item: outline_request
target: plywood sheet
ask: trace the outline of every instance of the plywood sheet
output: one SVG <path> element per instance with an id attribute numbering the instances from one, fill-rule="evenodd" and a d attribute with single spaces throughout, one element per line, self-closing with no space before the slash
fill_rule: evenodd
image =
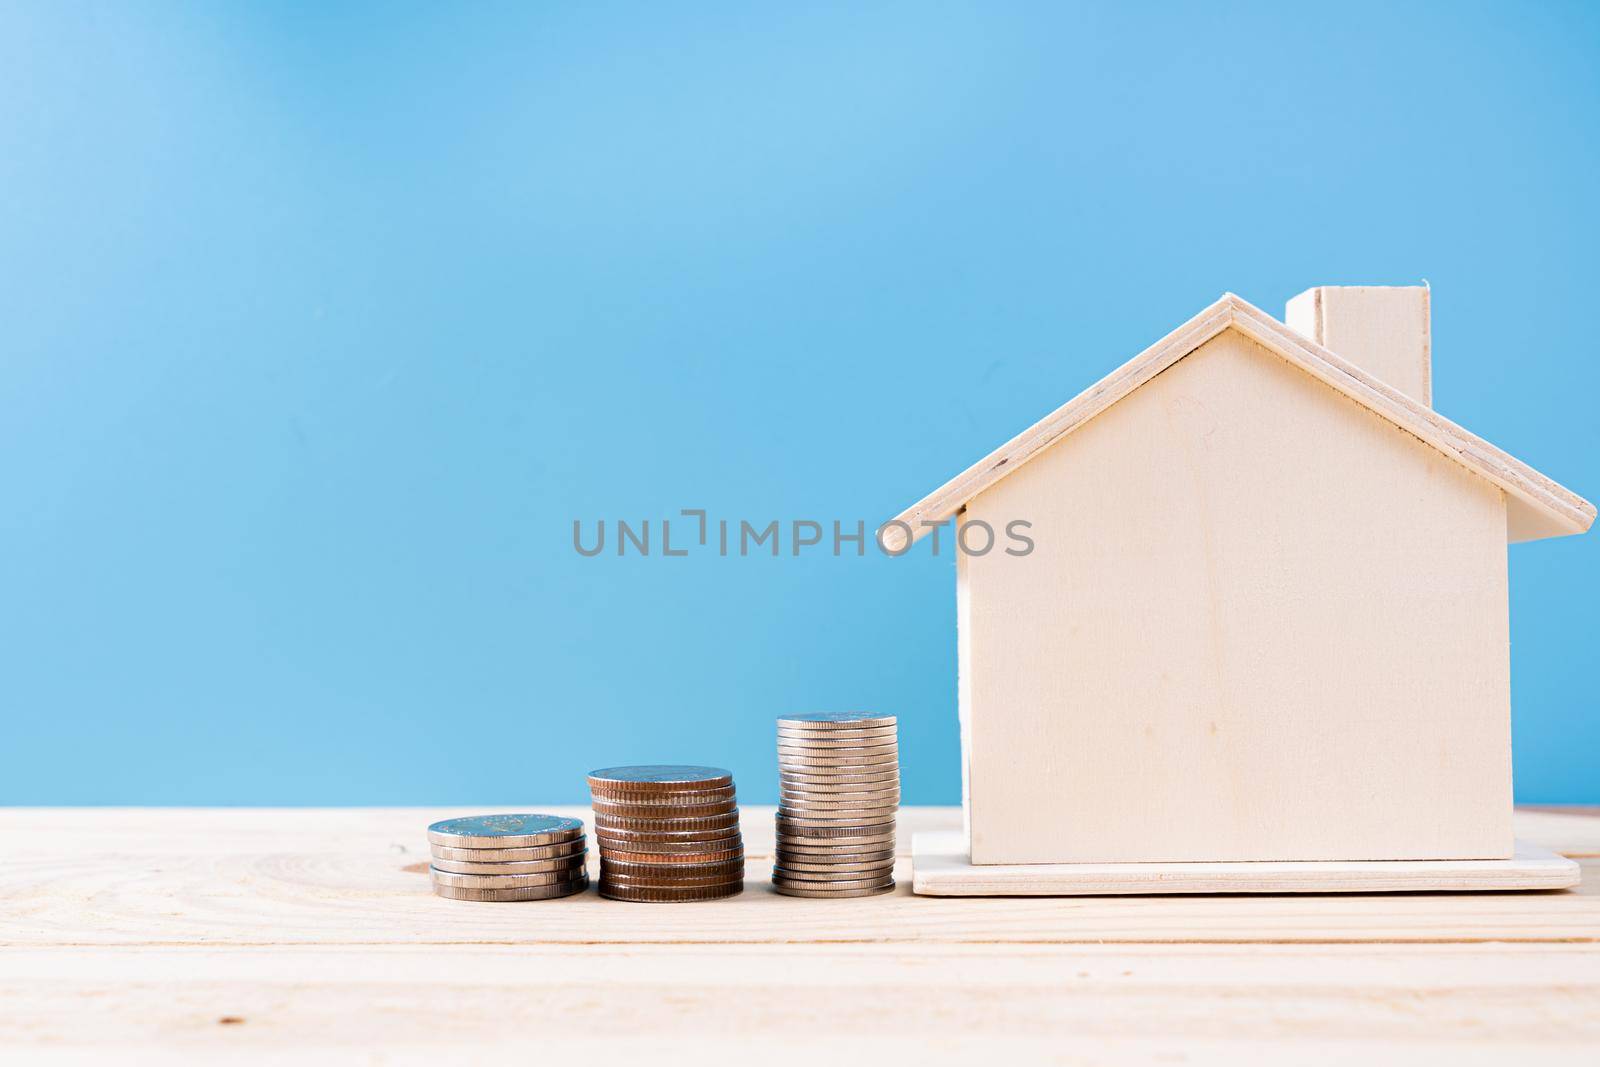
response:
<path id="1" fill-rule="evenodd" d="M 962 678 L 969 745 L 972 861 L 979 863 L 1505 858 L 1511 854 L 1508 617 L 1502 492 L 1236 331 L 1228 330 L 969 503 L 962 521 L 1033 522 L 1034 553 L 1018 558 L 998 551 L 966 561 Z"/>

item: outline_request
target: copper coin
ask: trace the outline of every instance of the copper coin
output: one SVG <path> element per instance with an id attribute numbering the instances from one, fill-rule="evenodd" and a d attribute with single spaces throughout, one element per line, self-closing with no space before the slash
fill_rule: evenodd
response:
<path id="1" fill-rule="evenodd" d="M 651 792 L 647 790 L 628 789 L 595 782 L 589 785 L 589 797 L 604 797 L 619 803 L 633 803 L 637 805 L 665 805 L 674 801 L 690 800 L 696 803 L 733 796 L 736 785 L 710 785 L 704 789 L 664 789 Z"/>
<path id="2" fill-rule="evenodd" d="M 737 895 L 742 892 L 744 885 L 742 881 L 719 887 L 687 887 L 680 889 L 657 887 L 635 887 L 601 884 L 600 895 L 605 898 L 622 901 L 657 903 L 689 902 L 720 899 Z"/>
<path id="3" fill-rule="evenodd" d="M 599 880 L 602 886 L 617 886 L 639 888 L 652 887 L 670 889 L 725 887 L 742 883 L 744 879 L 743 871 L 734 874 L 687 876 L 668 878 L 657 878 L 650 876 L 624 875 L 602 869 Z"/>
<path id="4" fill-rule="evenodd" d="M 428 826 L 428 838 L 431 845 L 459 848 L 504 848 L 548 845 L 572 840 L 582 834 L 583 824 L 579 819 L 543 814 L 497 814 L 456 818 L 439 821 Z"/>
<path id="5" fill-rule="evenodd" d="M 435 895 L 458 900 L 481 901 L 525 901 L 551 899 L 576 895 L 589 888 L 587 878 L 569 883 L 506 889 L 489 889 L 457 887 L 435 883 L 432 888 Z"/>
<path id="6" fill-rule="evenodd" d="M 606 853 L 606 861 L 615 864 L 682 864 L 686 867 L 696 864 L 725 864 L 736 861 L 744 862 L 744 848 L 735 848 L 725 853 Z"/>
<path id="7" fill-rule="evenodd" d="M 599 846 L 600 854 L 608 856 L 621 852 L 646 852 L 663 854 L 680 853 L 710 853 L 743 850 L 742 835 L 735 835 L 730 837 L 699 841 L 666 841 L 644 840 L 614 841 L 602 840 Z"/>
<path id="8" fill-rule="evenodd" d="M 595 830 L 595 841 L 599 842 L 602 853 L 614 848 L 652 848 L 669 853 L 681 848 L 696 849 L 702 852 L 717 848 L 730 848 L 738 843 L 741 836 L 738 829 L 728 830 L 702 830 L 685 833 L 651 833 L 644 830 Z"/>
<path id="9" fill-rule="evenodd" d="M 721 768 L 692 765 L 632 765 L 596 769 L 587 775 L 590 788 L 611 793 L 655 794 L 731 787 L 733 783 L 732 773 Z"/>
<path id="10" fill-rule="evenodd" d="M 591 804 L 597 819 L 602 816 L 612 819 L 677 819 L 710 818 L 729 814 L 738 811 L 736 799 L 731 798 L 711 804 L 679 805 L 617 805 L 596 800 Z"/>
<path id="11" fill-rule="evenodd" d="M 627 817 L 597 813 L 595 817 L 595 830 L 647 831 L 652 830 L 675 832 L 686 831 L 728 829 L 739 825 L 739 813 L 735 810 L 727 813 L 702 817 L 669 819 Z"/>
<path id="12" fill-rule="evenodd" d="M 746 868 L 743 860 L 696 863 L 638 863 L 612 860 L 608 858 L 602 862 L 601 869 L 604 874 L 640 879 L 657 878 L 668 880 L 698 877 L 724 877 L 743 876 Z"/>

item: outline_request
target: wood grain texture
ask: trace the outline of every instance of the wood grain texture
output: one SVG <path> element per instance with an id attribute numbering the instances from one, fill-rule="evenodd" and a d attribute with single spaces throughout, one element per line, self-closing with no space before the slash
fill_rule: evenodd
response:
<path id="1" fill-rule="evenodd" d="M 1225 330 L 1237 329 L 1318 379 L 1501 488 L 1508 496 L 1508 540 L 1517 541 L 1579 533 L 1591 527 L 1596 514 L 1594 505 L 1400 391 L 1289 328 L 1233 294 L 1225 294 L 1218 301 L 987 456 L 895 517 L 911 529 L 913 540 L 925 535 L 928 524 L 946 520 L 980 493 L 1038 456 L 1044 449 L 1079 428 Z M 898 528 L 890 527 L 882 537 L 886 548 L 897 551 L 903 543 Z"/>
<path id="2" fill-rule="evenodd" d="M 745 809 L 748 890 L 739 898 L 678 907 L 627 905 L 588 894 L 567 900 L 508 905 L 476 904 L 435 898 L 427 890 L 425 825 L 460 809 L 83 811 L 39 809 L 0 811 L 0 844 L 13 859 L 0 869 L 0 946 L 236 944 L 240 945 L 751 943 L 963 943 L 1236 942 L 1594 940 L 1600 933 L 1600 818 L 1552 813 L 1518 813 L 1519 836 L 1566 853 L 1575 841 L 1587 881 L 1578 890 L 1546 895 L 1315 897 L 1259 898 L 1244 904 L 1229 898 L 1088 898 L 1073 900 L 943 900 L 913 897 L 904 884 L 893 896 L 825 901 L 778 897 L 766 886 L 772 852 L 772 808 Z M 959 827 L 959 808 L 911 808 L 900 814 L 898 879 L 910 878 L 909 849 L 915 832 Z M 538 808 L 586 818 L 586 808 Z"/>
<path id="3" fill-rule="evenodd" d="M 1579 863 L 1536 845 L 1518 841 L 1513 857 L 1497 860 L 1252 862 L 1230 863 L 1162 863 L 975 865 L 968 860 L 965 835 L 955 832 L 927 832 L 916 835 L 913 842 L 913 891 L 920 895 L 968 897 L 981 896 L 1087 896 L 1091 895 L 1349 893 L 1526 891 L 1567 889 L 1579 884 Z"/>
<path id="4" fill-rule="evenodd" d="M 1519 812 L 1517 834 L 1584 858 L 1589 885 L 1578 891 L 1530 895 L 932 900 L 900 893 L 856 902 L 780 899 L 762 886 L 772 849 L 772 809 L 746 809 L 750 887 L 741 899 L 661 908 L 580 898 L 515 906 L 443 901 L 427 893 L 425 824 L 462 810 L 0 810 L 0 1055 L 8 1062 L 459 1062 L 491 1056 L 640 1057 L 655 1065 L 755 1058 L 774 1065 L 904 1058 L 935 1064 L 999 1057 L 1015 1062 L 1347 1063 L 1354 1059 L 1507 1063 L 1545 1054 L 1586 1061 L 1600 1037 L 1600 818 L 1591 813 Z M 902 851 L 916 831 L 958 827 L 958 810 L 906 808 L 901 817 Z"/>
<path id="5" fill-rule="evenodd" d="M 1073 946 L 1068 950 L 977 945 L 801 945 L 783 946 L 447 946 L 81 949 L 14 949 L 0 955 L 0 1046 L 12 1062 L 385 1063 L 577 1062 L 670 1064 L 974 1063 L 1348 1064 L 1354 1062 L 1506 1065 L 1550 1055 L 1578 1065 L 1592 1060 L 1600 1033 L 1600 954 L 1588 946 Z"/>
<path id="6" fill-rule="evenodd" d="M 972 862 L 983 864 L 1506 858 L 1512 849 L 1505 496 L 1498 489 L 1233 329 L 1225 331 L 1094 421 L 968 503 L 964 519 L 1000 529 L 1018 516 L 1032 521 L 1036 548 L 1025 557 L 996 552 L 964 559 L 960 682 L 966 697 Z"/>
<path id="7" fill-rule="evenodd" d="M 1306 291 L 1288 301 L 1283 324 L 1423 404 L 1432 406 L 1430 292 L 1426 286 L 1321 286 Z"/>

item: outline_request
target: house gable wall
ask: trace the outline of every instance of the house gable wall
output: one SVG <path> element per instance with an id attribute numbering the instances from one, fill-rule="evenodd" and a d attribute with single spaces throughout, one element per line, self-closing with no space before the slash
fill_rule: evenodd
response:
<path id="1" fill-rule="evenodd" d="M 961 563 L 961 701 L 971 855 L 975 863 L 1500 857 L 1511 855 L 1509 685 L 1504 496 L 1498 488 L 1230 328 L 969 502 L 960 522 L 1030 520 L 1036 549 L 1022 558 L 996 551 Z"/>

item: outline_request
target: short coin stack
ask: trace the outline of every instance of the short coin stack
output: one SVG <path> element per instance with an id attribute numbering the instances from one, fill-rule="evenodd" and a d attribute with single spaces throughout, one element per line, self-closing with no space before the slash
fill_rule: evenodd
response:
<path id="1" fill-rule="evenodd" d="M 773 884 L 779 894 L 808 897 L 854 897 L 884 893 L 894 889 L 895 814 L 900 800 L 896 717 L 860 713 L 795 714 L 777 719 L 780 789 Z"/>
<path id="2" fill-rule="evenodd" d="M 525 901 L 565 897 L 582 892 L 589 885 L 585 864 L 588 853 L 581 820 L 545 814 L 501 814 L 450 819 L 432 824 L 427 828 L 432 857 L 430 872 L 435 893 L 443 897 L 476 901 Z"/>
<path id="3" fill-rule="evenodd" d="M 588 774 L 600 860 L 599 893 L 614 900 L 660 903 L 698 901 L 734 896 L 743 889 L 744 853 L 732 773 L 712 766 L 647 765 L 605 768 Z"/>

